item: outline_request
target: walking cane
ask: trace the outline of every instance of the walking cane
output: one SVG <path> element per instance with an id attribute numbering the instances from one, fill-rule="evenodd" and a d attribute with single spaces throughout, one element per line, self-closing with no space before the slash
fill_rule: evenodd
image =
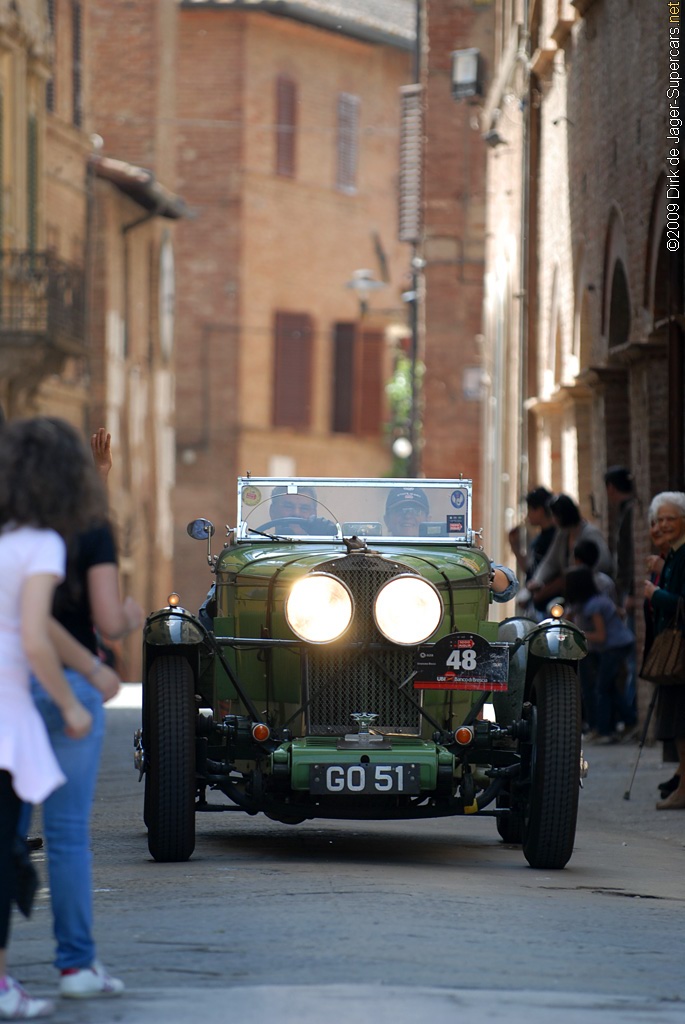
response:
<path id="1" fill-rule="evenodd" d="M 630 800 L 630 795 L 637 770 L 641 754 L 646 738 L 649 726 L 654 709 L 658 692 L 658 688 L 655 684 L 653 688 L 653 694 L 647 712 L 639 744 L 638 753 L 629 786 L 623 796 L 624 800 Z"/>

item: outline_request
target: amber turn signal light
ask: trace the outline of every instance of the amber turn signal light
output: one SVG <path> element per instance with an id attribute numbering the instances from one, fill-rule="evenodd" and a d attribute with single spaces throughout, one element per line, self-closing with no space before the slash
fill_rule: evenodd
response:
<path id="1" fill-rule="evenodd" d="M 252 735 L 254 740 L 261 743 L 267 740 L 270 735 L 270 730 L 268 726 L 263 723 L 256 723 L 252 729 Z"/>
<path id="2" fill-rule="evenodd" d="M 168 605 L 171 607 L 175 607 L 179 606 L 180 602 L 180 596 L 175 592 L 168 595 Z"/>
<path id="3" fill-rule="evenodd" d="M 470 727 L 462 726 L 455 731 L 455 742 L 463 746 L 470 744 L 473 740 L 474 733 Z"/>
<path id="4" fill-rule="evenodd" d="M 559 604 L 553 604 L 550 609 L 550 615 L 554 618 L 561 618 L 563 615 L 564 609 L 563 605 Z"/>

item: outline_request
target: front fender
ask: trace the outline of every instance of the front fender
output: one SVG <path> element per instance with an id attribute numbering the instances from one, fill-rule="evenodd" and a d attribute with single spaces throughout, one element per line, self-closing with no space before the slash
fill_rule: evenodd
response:
<path id="1" fill-rule="evenodd" d="M 586 636 L 575 624 L 563 619 L 547 619 L 542 622 L 529 635 L 527 639 L 530 653 L 538 658 L 568 661 L 580 661 L 588 654 Z"/>
<path id="2" fill-rule="evenodd" d="M 498 640 L 510 643 L 509 678 L 507 691 L 494 693 L 492 698 L 497 722 L 505 726 L 521 718 L 523 706 L 529 649 L 524 640 L 538 626 L 534 620 L 521 617 L 511 617 L 500 622 L 498 628 Z"/>
<path id="3" fill-rule="evenodd" d="M 148 618 L 143 628 L 143 640 L 145 644 L 155 647 L 166 647 L 180 645 L 188 645 L 195 646 L 204 643 L 207 635 L 205 629 L 196 617 L 186 610 L 180 607 L 174 608 L 168 607 L 151 614 Z"/>

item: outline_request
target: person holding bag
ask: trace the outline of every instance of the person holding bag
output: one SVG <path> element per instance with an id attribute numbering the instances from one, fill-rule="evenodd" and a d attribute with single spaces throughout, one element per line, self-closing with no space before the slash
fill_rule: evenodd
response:
<path id="1" fill-rule="evenodd" d="M 661 492 L 652 499 L 649 511 L 650 521 L 660 526 L 664 540 L 668 542 L 669 549 L 658 584 L 646 579 L 644 583 L 644 596 L 650 603 L 652 611 L 653 640 L 648 659 L 653 660 L 660 635 L 680 626 L 678 621 L 679 605 L 685 598 L 685 492 Z M 678 771 L 679 785 L 667 798 L 656 802 L 656 810 L 679 809 L 685 810 L 685 670 L 677 670 L 668 683 L 658 682 L 655 735 L 659 741 L 675 740 L 679 763 Z M 649 660 L 642 666 L 646 679 L 650 677 Z"/>

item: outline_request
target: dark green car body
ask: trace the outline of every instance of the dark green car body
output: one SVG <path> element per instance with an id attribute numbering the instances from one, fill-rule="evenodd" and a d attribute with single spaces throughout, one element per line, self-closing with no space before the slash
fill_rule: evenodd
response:
<path id="1" fill-rule="evenodd" d="M 195 846 L 195 814 L 223 806 L 293 824 L 314 818 L 389 819 L 479 814 L 494 817 L 503 840 L 521 844 L 527 861 L 535 867 L 564 867 L 573 849 L 581 766 L 578 661 L 586 651 L 583 633 L 561 618 L 538 623 L 526 618 L 491 619 L 493 566 L 470 529 L 470 481 L 418 481 L 432 512 L 418 535 L 388 534 L 384 509 L 399 495 L 410 503 L 417 481 L 245 480 L 238 481 L 238 523 L 218 556 L 208 554 L 216 586 L 200 615 L 173 602 L 149 616 L 144 629 L 143 722 L 137 737 L 136 763 L 146 779 L 145 817 L 151 854 L 159 861 L 187 860 Z M 265 496 L 285 491 L 295 496 L 316 494 L 314 515 L 271 517 Z M 306 631 L 328 628 L 328 606 L 306 596 L 312 578 L 335 613 L 350 619 L 339 636 L 321 638 Z M 204 519 L 189 525 L 191 536 L 210 538 L 214 528 Z M 293 593 L 304 579 L 305 613 L 299 620 Z M 217 793 L 231 801 L 224 806 L 211 798 Z"/>

